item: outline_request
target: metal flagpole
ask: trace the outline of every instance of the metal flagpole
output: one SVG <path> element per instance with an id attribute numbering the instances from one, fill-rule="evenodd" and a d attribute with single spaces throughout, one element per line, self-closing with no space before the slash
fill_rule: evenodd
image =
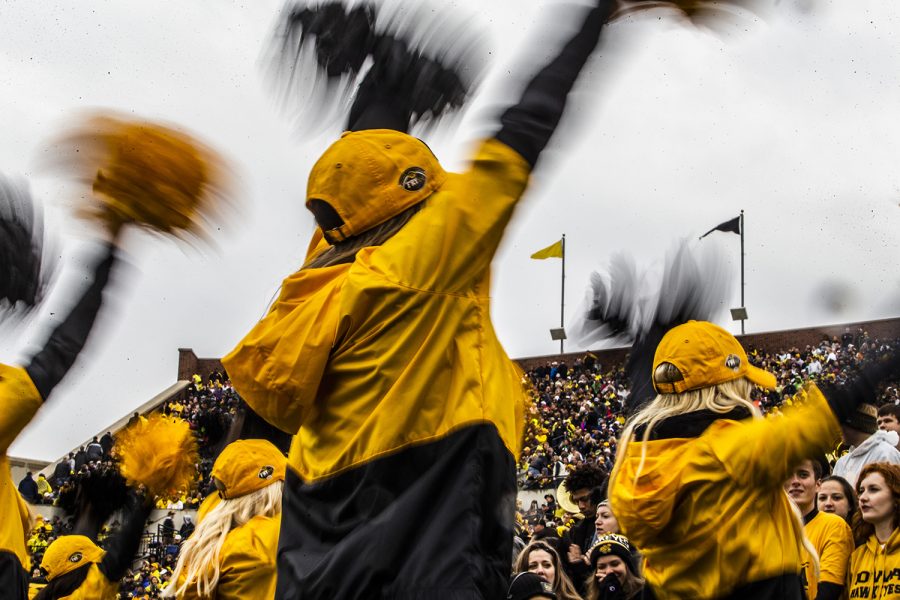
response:
<path id="1" fill-rule="evenodd" d="M 741 308 L 745 310 L 745 289 L 744 266 L 745 255 L 744 252 L 744 212 L 742 208 L 740 215 L 740 228 L 741 250 Z M 745 318 L 741 318 L 741 334 L 745 335 Z"/>
<path id="2" fill-rule="evenodd" d="M 565 257 L 566 253 L 565 234 L 562 234 L 561 243 L 562 256 L 561 269 L 561 307 L 560 328 L 564 328 L 564 317 L 565 295 Z M 560 354 L 564 354 L 564 336 L 560 340 Z"/>

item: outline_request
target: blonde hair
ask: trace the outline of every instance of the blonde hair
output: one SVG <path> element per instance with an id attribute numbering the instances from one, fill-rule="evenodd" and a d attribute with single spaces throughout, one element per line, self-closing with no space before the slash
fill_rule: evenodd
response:
<path id="1" fill-rule="evenodd" d="M 643 427 L 644 431 L 641 440 L 641 459 L 635 475 L 635 483 L 643 468 L 646 457 L 646 443 L 649 439 L 655 426 L 669 418 L 701 410 L 708 410 L 723 415 L 737 408 L 745 408 L 753 417 L 760 418 L 761 414 L 759 410 L 749 399 L 753 384 L 744 377 L 731 381 L 678 394 L 660 394 L 631 418 L 624 429 L 617 446 L 619 450 L 615 466 L 610 481 L 612 481 L 624 457 L 627 445 L 633 441 L 635 428 Z"/>
<path id="2" fill-rule="evenodd" d="M 183 543 L 176 566 L 171 578 L 172 583 L 164 591 L 163 597 L 183 596 L 192 586 L 196 586 L 196 594 L 201 597 L 213 597 L 220 577 L 220 553 L 228 534 L 235 528 L 243 525 L 256 516 L 273 516 L 281 512 L 283 481 L 276 481 L 270 485 L 241 497 L 222 500 L 200 521 L 192 535 Z M 178 582 L 182 576 L 184 582 Z"/>

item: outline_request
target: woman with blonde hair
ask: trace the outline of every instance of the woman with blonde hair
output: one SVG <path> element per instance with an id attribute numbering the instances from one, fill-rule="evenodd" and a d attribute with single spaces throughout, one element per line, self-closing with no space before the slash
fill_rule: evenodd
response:
<path id="1" fill-rule="evenodd" d="M 520 553 L 515 565 L 514 574 L 526 572 L 535 573 L 550 585 L 558 600 L 582 600 L 573 584 L 565 572 L 558 553 L 546 540 L 532 541 Z"/>
<path id="2" fill-rule="evenodd" d="M 287 460 L 277 447 L 265 440 L 239 440 L 227 446 L 218 457 L 211 472 L 219 500 L 201 516 L 194 532 L 183 544 L 171 582 L 163 597 L 235 599 L 254 598 L 272 598 L 275 592 L 278 534 L 281 522 L 282 491 Z"/>
<path id="3" fill-rule="evenodd" d="M 657 396 L 631 418 L 624 430 L 610 484 L 610 503 L 624 535 L 642 550 L 646 583 L 658 600 L 681 598 L 709 599 L 718 598 L 797 599 L 804 597 L 801 576 L 804 549 L 815 555 L 803 534 L 803 523 L 781 486 L 793 469 L 804 457 L 822 454 L 834 445 L 840 437 L 839 423 L 852 415 L 856 405 L 874 395 L 878 382 L 897 371 L 897 357 L 871 366 L 843 388 L 829 389 L 827 398 L 813 383 L 802 388 L 782 417 L 763 419 L 750 398 L 754 385 L 773 390 L 777 383 L 773 375 L 751 365 L 743 348 L 731 334 L 710 322 L 691 321 L 668 330 L 655 350 L 651 374 Z"/>

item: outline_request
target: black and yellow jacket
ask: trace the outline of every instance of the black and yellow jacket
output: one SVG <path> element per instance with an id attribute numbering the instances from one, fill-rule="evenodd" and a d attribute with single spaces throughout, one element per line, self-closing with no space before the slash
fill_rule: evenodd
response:
<path id="1" fill-rule="evenodd" d="M 361 249 L 352 263 L 302 270 L 287 278 L 274 308 L 223 361 L 235 387 L 254 412 L 295 437 L 290 451 L 279 550 L 277 598 L 499 598 L 508 587 L 515 492 L 515 463 L 524 429 L 525 396 L 520 370 L 509 360 L 493 329 L 490 316 L 490 264 L 535 163 L 560 119 L 567 94 L 594 47 L 614 4 L 603 0 L 556 59 L 527 86 L 520 102 L 503 113 L 499 134 L 479 145 L 466 172 L 449 176 L 400 231 L 380 246 Z"/>
<path id="2" fill-rule="evenodd" d="M 795 407 L 779 417 L 752 420 L 744 408 L 722 416 L 704 410 L 667 419 L 653 428 L 649 442 L 632 441 L 621 451 L 610 480 L 610 504 L 623 532 L 644 554 L 643 575 L 658 600 L 732 598 L 783 600 L 802 597 L 801 573 L 804 557 L 802 524 L 782 486 L 792 469 L 802 458 L 819 454 L 833 446 L 840 434 L 838 424 L 822 393 L 813 385 L 795 399 Z M 643 469 L 638 473 L 643 448 L 646 452 Z"/>
<path id="3" fill-rule="evenodd" d="M 853 599 L 862 598 L 873 600 L 900 600 L 900 536 L 896 528 L 883 547 L 874 534 L 862 545 L 856 548 L 852 554 L 847 574 L 846 597 Z"/>
<path id="4" fill-rule="evenodd" d="M 834 598 L 840 597 L 838 586 L 843 589 L 850 557 L 854 549 L 853 536 L 850 528 L 844 519 L 836 514 L 821 512 L 814 508 L 810 514 L 804 516 L 804 533 L 818 554 L 819 572 L 817 578 L 815 565 L 808 554 L 804 554 L 803 570 L 804 586 L 809 600 L 827 596 Z"/>

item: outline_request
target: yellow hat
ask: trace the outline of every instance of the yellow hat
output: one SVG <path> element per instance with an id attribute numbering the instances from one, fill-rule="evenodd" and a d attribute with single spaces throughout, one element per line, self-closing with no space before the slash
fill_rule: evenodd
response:
<path id="1" fill-rule="evenodd" d="M 340 139 L 330 146 L 315 164 L 309 176 L 306 203 L 309 208 L 311 200 L 321 200 L 329 204 L 343 220 L 343 224 L 323 233 L 333 243 L 361 233 L 397 215 L 406 209 L 422 201 L 443 184 L 447 176 L 432 152 L 421 140 L 404 133 L 392 130 L 365 130 L 356 132 L 345 132 Z"/>
<path id="2" fill-rule="evenodd" d="M 768 389 L 774 389 L 777 384 L 775 376 L 750 364 L 746 353 L 735 337 L 717 325 L 703 321 L 690 321 L 668 331 L 658 346 L 653 360 L 653 383 L 657 393 L 680 393 L 716 385 L 744 377 L 756 384 Z"/>
<path id="3" fill-rule="evenodd" d="M 261 489 L 275 482 L 284 480 L 287 460 L 280 450 L 267 440 L 251 439 L 253 440 L 239 440 L 230 444 L 224 449 L 216 460 L 210 475 L 220 481 L 222 486 L 219 491 L 222 498 L 227 499 L 239 497 Z"/>
<path id="4" fill-rule="evenodd" d="M 90 538 L 80 535 L 66 535 L 58 538 L 49 545 L 42 559 L 41 566 L 48 574 L 48 582 L 52 580 L 87 564 L 100 562 L 105 554 L 104 550 L 98 547 Z"/>

